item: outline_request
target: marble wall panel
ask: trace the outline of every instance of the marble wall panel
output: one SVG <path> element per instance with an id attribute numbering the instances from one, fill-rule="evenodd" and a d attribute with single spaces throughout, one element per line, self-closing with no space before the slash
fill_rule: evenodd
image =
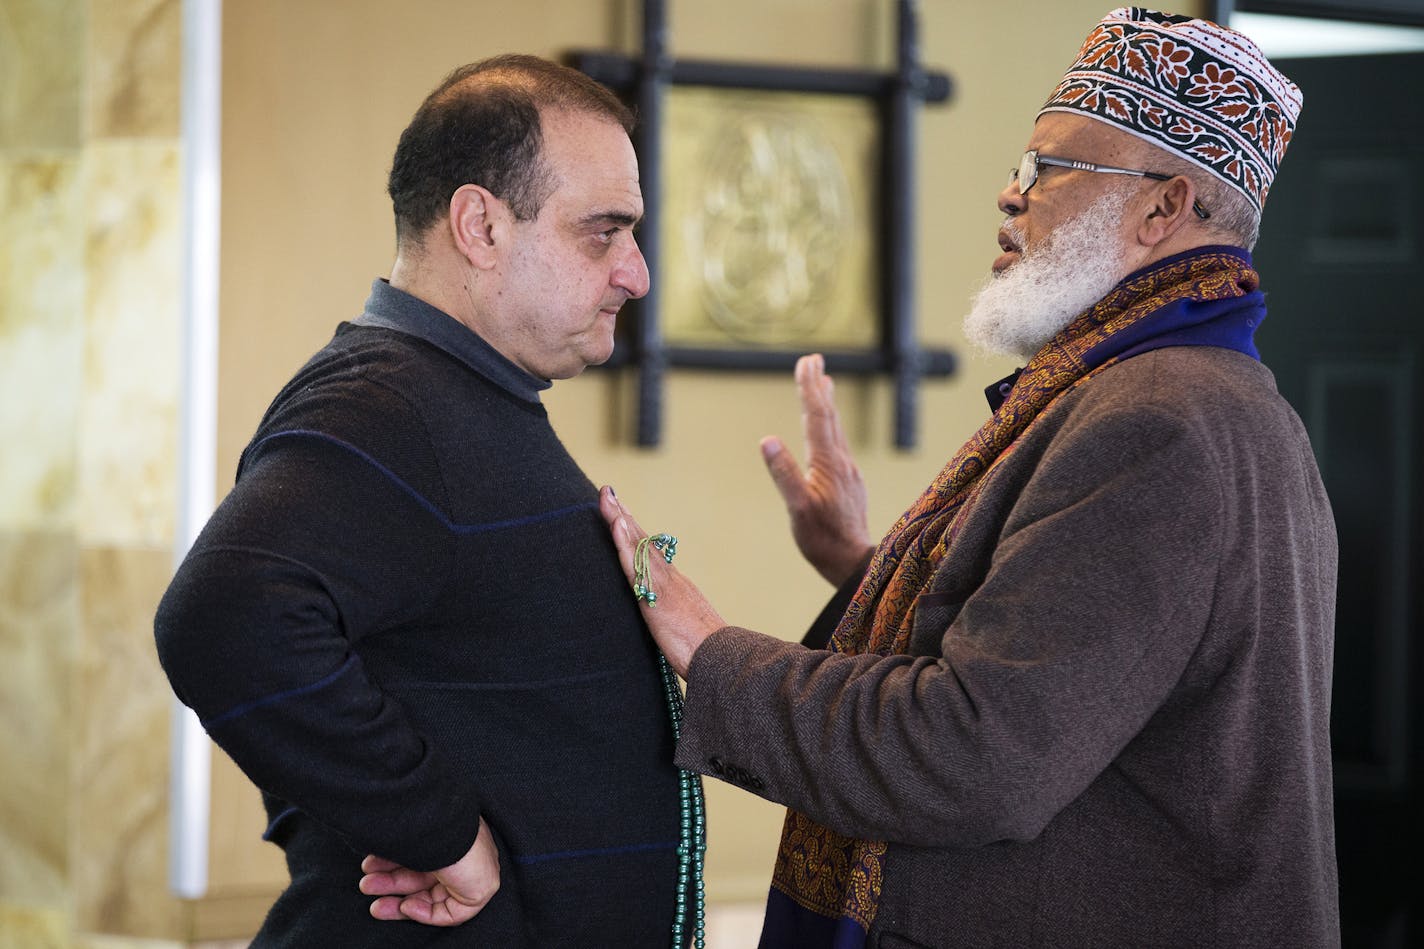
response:
<path id="1" fill-rule="evenodd" d="M 76 0 L 0 0 L 0 148 L 70 148 L 78 146 L 81 138 L 81 83 L 84 71 L 80 51 L 83 45 L 84 5 Z"/>
<path id="2" fill-rule="evenodd" d="M 171 694 L 153 647 L 152 618 L 173 569 L 168 551 L 85 548 L 79 554 L 81 605 L 74 692 L 82 698 L 73 712 L 73 823 L 71 873 L 78 930 L 86 932 L 172 938 L 178 933 L 177 903 L 167 897 L 168 795 L 167 787 Z"/>
<path id="3" fill-rule="evenodd" d="M 0 443 L 7 447 L 0 455 L 0 530 L 72 528 L 75 515 L 76 432 L 82 359 L 82 317 L 86 284 L 78 154 L 0 154 L 0 272 Z"/>
<path id="4" fill-rule="evenodd" d="M 87 69 L 88 135 L 91 139 L 116 137 L 175 138 L 179 135 L 181 70 L 181 0 L 90 0 L 88 8 L 88 42 Z"/>
<path id="5" fill-rule="evenodd" d="M 70 875 L 68 861 L 68 801 L 72 786 L 68 743 L 72 702 L 70 679 L 78 621 L 78 583 L 77 550 L 69 533 L 0 533 L 0 762 L 4 762 L 4 779 L 0 781 L 0 899 L 38 909 L 66 906 Z"/>
<path id="6" fill-rule="evenodd" d="M 69 931 L 66 914 L 61 911 L 16 905 L 0 900 L 0 949 L 70 949 Z"/>
<path id="7" fill-rule="evenodd" d="M 197 945 L 167 940 L 159 940 L 131 937 L 79 933 L 72 940 L 70 949 L 186 949 L 198 949 Z M 247 949 L 248 945 L 245 941 L 238 949 Z"/>
<path id="8" fill-rule="evenodd" d="M 180 321 L 180 206 L 179 155 L 177 143 L 108 141 L 89 144 L 84 153 L 84 193 L 87 212 L 86 269 L 88 279 L 84 339 L 84 375 L 79 415 L 78 529 L 84 546 L 165 546 L 172 543 L 176 508 Z"/>

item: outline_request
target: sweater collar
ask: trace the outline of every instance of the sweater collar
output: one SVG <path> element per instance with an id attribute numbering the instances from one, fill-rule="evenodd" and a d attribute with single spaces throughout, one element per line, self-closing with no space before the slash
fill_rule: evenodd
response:
<path id="1" fill-rule="evenodd" d="M 451 355 L 496 385 L 524 401 L 539 403 L 541 391 L 550 387 L 552 383 L 531 375 L 502 355 L 471 329 L 441 310 L 393 286 L 383 278 L 374 281 L 363 314 L 352 322 L 356 326 L 385 328 L 419 338 Z"/>

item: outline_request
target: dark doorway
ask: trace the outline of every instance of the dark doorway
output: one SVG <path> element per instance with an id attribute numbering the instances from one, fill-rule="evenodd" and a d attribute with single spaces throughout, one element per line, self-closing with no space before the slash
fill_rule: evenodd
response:
<path id="1" fill-rule="evenodd" d="M 1424 852 L 1424 658 L 1420 635 L 1424 620 L 1424 469 L 1424 252 L 1424 53 L 1276 61 L 1305 93 L 1302 117 L 1269 200 L 1256 260 L 1268 298 L 1269 315 L 1257 338 L 1263 357 L 1308 428 L 1336 516 L 1340 545 L 1332 732 L 1343 945 L 1352 949 L 1402 949 L 1424 945 L 1424 888 L 1416 861 Z"/>

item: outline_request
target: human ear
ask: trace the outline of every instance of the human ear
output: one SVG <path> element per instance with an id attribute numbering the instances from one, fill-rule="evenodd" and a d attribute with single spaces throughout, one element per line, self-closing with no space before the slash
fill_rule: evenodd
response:
<path id="1" fill-rule="evenodd" d="M 473 265 L 482 269 L 489 269 L 495 265 L 494 219 L 497 214 L 499 200 L 483 187 L 467 183 L 455 191 L 451 198 L 449 212 L 449 224 L 453 242 L 457 250 Z"/>
<path id="2" fill-rule="evenodd" d="M 1147 213 L 1138 226 L 1137 236 L 1140 243 L 1148 247 L 1155 247 L 1176 234 L 1194 215 L 1192 208 L 1196 199 L 1195 187 L 1190 178 L 1178 175 L 1164 182 L 1156 183 L 1149 193 Z"/>

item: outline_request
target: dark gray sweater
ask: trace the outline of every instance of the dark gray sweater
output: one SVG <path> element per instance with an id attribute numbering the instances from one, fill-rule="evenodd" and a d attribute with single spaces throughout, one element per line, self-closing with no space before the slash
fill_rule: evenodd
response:
<path id="1" fill-rule="evenodd" d="M 238 481 L 200 536 L 162 601 L 155 624 L 160 657 L 178 696 L 195 710 L 214 739 L 262 789 L 272 821 L 267 836 L 285 849 L 293 881 L 270 912 L 257 946 L 665 946 L 673 917 L 679 789 L 656 657 L 596 508 L 596 490 L 559 443 L 536 396 L 541 386 L 443 314 L 379 282 L 359 326 L 348 324 L 281 390 L 240 461 Z M 358 887 L 360 858 L 370 851 L 422 870 L 449 865 L 468 851 L 483 815 L 500 845 L 503 883 L 493 902 L 469 924 L 448 930 L 372 920 Z"/>

